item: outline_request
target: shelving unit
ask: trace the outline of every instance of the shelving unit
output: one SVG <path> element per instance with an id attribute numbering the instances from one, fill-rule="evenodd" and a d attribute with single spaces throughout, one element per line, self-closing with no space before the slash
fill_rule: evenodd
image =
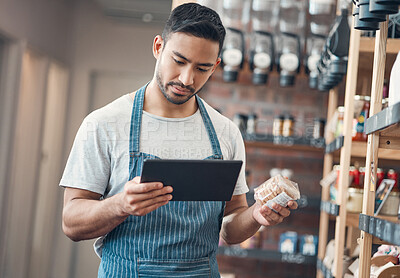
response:
<path id="1" fill-rule="evenodd" d="M 400 161 L 400 105 L 386 109 L 377 115 L 381 108 L 382 93 L 385 70 L 386 53 L 397 54 L 400 49 L 400 40 L 391 39 L 386 42 L 387 32 L 387 23 L 383 23 L 379 29 L 386 31 L 378 32 L 374 50 L 373 45 L 375 38 L 360 38 L 360 32 L 352 28 L 350 42 L 348 69 L 345 95 L 344 136 L 333 140 L 332 134 L 328 134 L 326 140 L 327 144 L 324 165 L 324 178 L 332 171 L 332 160 L 340 154 L 340 161 L 339 189 L 336 204 L 329 202 L 329 187 L 322 187 L 322 200 L 320 222 L 320 233 L 317 269 L 318 267 L 317 277 L 342 277 L 343 269 L 343 260 L 344 246 L 355 245 L 353 232 L 358 228 L 362 229 L 361 252 L 360 277 L 369 277 L 371 243 L 394 242 L 381 237 L 372 237 L 382 235 L 373 230 L 371 235 L 365 227 L 364 219 L 372 215 L 375 197 L 375 187 L 370 185 L 371 167 L 366 167 L 364 190 L 363 214 L 359 218 L 359 214 L 346 212 L 348 178 L 351 157 L 366 158 L 366 165 L 370 165 L 374 157 L 374 172 L 376 174 L 377 158 L 393 161 Z M 352 142 L 351 129 L 354 106 L 354 96 L 356 91 L 359 59 L 365 59 L 366 55 L 374 57 L 370 115 L 374 115 L 367 120 L 366 127 L 368 133 L 372 133 L 368 139 L 368 143 L 362 142 Z M 329 220 L 335 220 L 335 268 L 330 271 L 325 268 L 321 261 L 325 258 Z M 395 217 L 385 217 L 379 216 L 374 218 L 380 223 L 384 223 L 379 232 L 386 231 L 386 235 L 391 234 L 386 229 L 397 231 L 399 223 Z M 332 91 L 329 100 L 329 105 L 337 107 L 337 98 Z M 390 64 L 394 61 L 393 55 L 388 59 Z M 328 119 L 332 112 L 328 110 Z M 346 241 L 346 226 L 348 230 Z"/>
<path id="2" fill-rule="evenodd" d="M 400 45 L 399 41 L 393 41 L 389 40 L 390 48 L 387 43 L 387 21 L 380 24 L 380 31 L 377 31 L 375 43 L 374 56 L 374 63 L 372 83 L 371 98 L 370 117 L 366 122 L 366 131 L 368 135 L 368 141 L 366 159 L 366 169 L 364 183 L 363 208 L 360 217 L 359 226 L 361 230 L 360 245 L 360 258 L 359 277 L 363 278 L 370 277 L 371 255 L 371 248 L 374 236 L 393 244 L 400 245 L 400 222 L 397 218 L 392 221 L 373 216 L 376 185 L 376 172 L 378 165 L 378 159 L 382 155 L 378 152 L 379 148 L 385 148 L 391 150 L 400 150 L 400 102 L 396 105 L 389 107 L 381 111 L 381 105 L 383 82 L 385 71 L 386 54 L 391 52 L 394 54 L 400 51 Z M 396 266 L 400 270 L 400 266 Z"/>

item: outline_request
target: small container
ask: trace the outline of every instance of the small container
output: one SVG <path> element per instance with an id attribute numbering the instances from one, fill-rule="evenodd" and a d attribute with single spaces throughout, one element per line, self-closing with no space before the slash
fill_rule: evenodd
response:
<path id="1" fill-rule="evenodd" d="M 387 178 L 395 181 L 395 183 L 393 187 L 392 191 L 398 192 L 399 190 L 398 179 L 399 181 L 399 174 L 393 169 L 389 169 L 388 173 L 387 174 Z"/>
<path id="2" fill-rule="evenodd" d="M 283 115 L 279 115 L 274 118 L 273 125 L 273 132 L 272 132 L 274 136 L 282 136 L 283 134 L 283 127 L 284 117 Z"/>
<path id="3" fill-rule="evenodd" d="M 365 171 L 365 167 L 361 167 L 359 168 L 360 178 L 360 188 L 364 188 Z"/>
<path id="4" fill-rule="evenodd" d="M 363 198 L 363 194 L 364 190 L 360 188 L 357 188 L 349 187 L 348 190 L 347 202 L 346 207 L 347 211 L 351 212 L 360 213 L 361 213 L 362 209 Z"/>
<path id="5" fill-rule="evenodd" d="M 257 130 L 257 115 L 255 114 L 249 114 L 247 120 L 247 126 L 246 130 L 247 134 L 255 134 Z"/>
<path id="6" fill-rule="evenodd" d="M 389 193 L 389 194 L 379 213 L 380 214 L 384 215 L 397 216 L 398 214 L 399 207 L 400 203 L 400 192 L 393 192 L 393 191 Z"/>
<path id="7" fill-rule="evenodd" d="M 248 119 L 247 115 L 239 113 L 236 113 L 233 118 L 233 121 L 238 127 L 241 132 L 245 132 L 247 129 L 247 119 Z"/>
<path id="8" fill-rule="evenodd" d="M 283 130 L 282 135 L 285 137 L 289 137 L 293 136 L 294 122 L 294 117 L 290 115 L 286 115 L 283 122 Z"/>
<path id="9" fill-rule="evenodd" d="M 360 113 L 356 113 L 358 114 L 356 119 L 354 120 L 353 125 L 352 140 L 355 141 L 367 141 L 367 136 L 365 132 L 365 122 L 368 117 L 369 117 L 370 101 L 370 97 L 368 96 L 362 96 L 356 95 L 355 98 L 355 103 L 361 103 L 362 107 Z"/>
<path id="10" fill-rule="evenodd" d="M 345 109 L 344 106 L 340 106 L 337 108 L 337 112 L 336 112 L 338 116 L 337 119 L 335 133 L 334 132 L 335 137 L 339 137 L 339 136 L 343 135 L 343 131 L 344 117 L 344 113 Z"/>
<path id="11" fill-rule="evenodd" d="M 316 118 L 314 119 L 313 132 L 313 138 L 316 139 L 323 138 L 324 136 L 325 120 L 320 118 Z"/>
<path id="12" fill-rule="evenodd" d="M 377 184 L 376 184 L 377 186 L 377 188 L 385 177 L 385 171 L 384 173 L 383 169 L 379 168 L 377 168 Z"/>

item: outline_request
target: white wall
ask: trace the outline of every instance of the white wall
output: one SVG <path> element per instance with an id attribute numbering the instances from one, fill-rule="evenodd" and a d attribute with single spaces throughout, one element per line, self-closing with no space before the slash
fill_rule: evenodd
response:
<path id="1" fill-rule="evenodd" d="M 4 32 L 12 36 L 17 39 L 23 39 L 28 41 L 31 47 L 41 51 L 52 57 L 65 63 L 69 61 L 70 57 L 69 52 L 71 39 L 71 18 L 75 0 L 0 0 L 0 33 Z"/>

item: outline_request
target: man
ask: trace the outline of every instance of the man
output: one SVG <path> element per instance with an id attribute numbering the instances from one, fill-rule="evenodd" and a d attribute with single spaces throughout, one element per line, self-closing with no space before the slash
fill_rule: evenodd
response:
<path id="1" fill-rule="evenodd" d="M 244 194 L 248 191 L 246 184 L 243 165 L 231 202 L 170 202 L 172 188 L 159 183 L 140 183 L 140 172 L 144 159 L 162 158 L 167 159 L 245 159 L 244 145 L 239 130 L 232 122 L 214 110 L 196 95 L 209 78 L 221 61 L 219 57 L 225 36 L 225 30 L 218 15 L 212 10 L 203 6 L 191 3 L 182 5 L 173 10 L 166 24 L 162 36 L 156 36 L 153 43 L 153 54 L 157 61 L 153 79 L 137 91 L 123 96 L 86 117 L 78 132 L 60 185 L 65 187 L 63 218 L 63 229 L 66 235 L 75 241 L 98 238 L 95 245 L 97 254 L 102 258 L 97 277 L 219 277 L 216 254 L 220 232 L 223 239 L 230 244 L 239 243 L 252 236 L 262 225 L 267 226 L 277 224 L 290 214 L 290 209 L 297 209 L 297 203 L 289 201 L 288 208 L 274 205 L 276 213 L 267 207 L 256 204 L 249 208 Z"/>

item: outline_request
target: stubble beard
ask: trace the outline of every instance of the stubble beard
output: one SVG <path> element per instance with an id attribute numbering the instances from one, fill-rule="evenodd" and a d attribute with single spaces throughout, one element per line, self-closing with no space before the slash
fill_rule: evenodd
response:
<path id="1" fill-rule="evenodd" d="M 182 84 L 180 84 L 176 82 L 169 82 L 165 85 L 163 84 L 161 72 L 157 66 L 156 73 L 156 78 L 158 86 L 160 90 L 164 96 L 169 102 L 177 105 L 181 105 L 185 103 L 191 98 L 201 91 L 201 87 L 197 92 L 190 86 L 186 86 Z M 167 92 L 168 86 L 179 86 L 179 87 L 187 89 L 191 91 L 191 94 L 184 98 L 180 97 L 181 98 L 177 99 L 173 97 L 173 93 L 169 94 Z"/>

